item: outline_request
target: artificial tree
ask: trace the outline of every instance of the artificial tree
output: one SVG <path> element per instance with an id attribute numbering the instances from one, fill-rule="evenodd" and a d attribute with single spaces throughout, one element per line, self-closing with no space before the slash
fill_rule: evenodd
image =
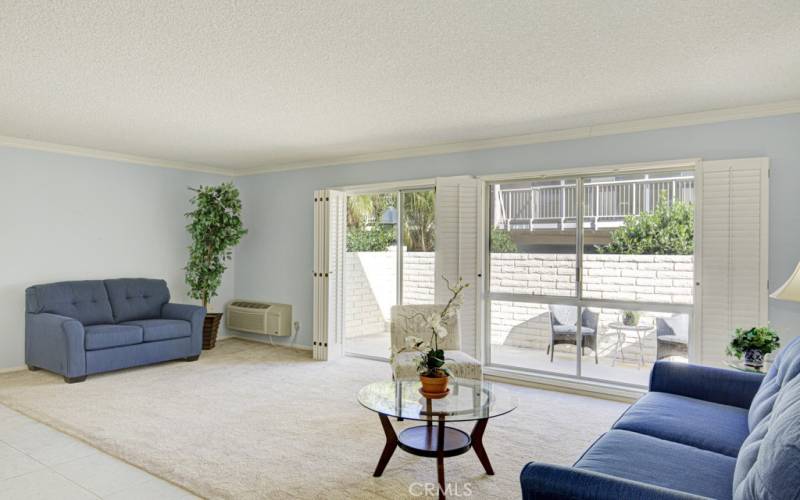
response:
<path id="1" fill-rule="evenodd" d="M 201 300 L 203 307 L 208 309 L 210 300 L 217 295 L 217 291 L 222 281 L 222 277 L 227 267 L 226 262 L 232 258 L 232 249 L 247 232 L 241 221 L 241 203 L 238 189 L 230 182 L 214 186 L 203 186 L 189 189 L 196 194 L 190 200 L 195 209 L 185 215 L 190 221 L 186 227 L 192 239 L 185 279 L 189 289 L 189 297 Z M 222 313 L 208 313 L 205 318 L 203 349 L 210 349 L 214 347 Z"/>

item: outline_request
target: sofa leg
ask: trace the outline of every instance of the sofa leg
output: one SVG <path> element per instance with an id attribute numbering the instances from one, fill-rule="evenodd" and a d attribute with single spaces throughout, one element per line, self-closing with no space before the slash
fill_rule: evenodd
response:
<path id="1" fill-rule="evenodd" d="M 196 356 L 192 356 L 184 358 L 185 361 L 190 362 L 196 361 L 198 360 L 200 356 L 198 355 L 194 355 Z"/>
<path id="2" fill-rule="evenodd" d="M 85 374 L 84 376 L 74 377 L 70 377 L 64 376 L 64 379 L 66 383 L 70 384 L 82 382 L 86 380 L 87 376 Z"/>
<path id="3" fill-rule="evenodd" d="M 37 371 L 41 370 L 41 368 L 31 365 L 27 365 L 27 368 L 31 371 Z"/>

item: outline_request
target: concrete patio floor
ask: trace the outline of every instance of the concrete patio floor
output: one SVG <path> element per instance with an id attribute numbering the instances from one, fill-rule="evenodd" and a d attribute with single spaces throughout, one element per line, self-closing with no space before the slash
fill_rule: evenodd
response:
<path id="1" fill-rule="evenodd" d="M 493 344 L 489 364 L 520 368 L 565 375 L 576 375 L 576 358 L 574 352 L 558 349 L 552 362 L 544 350 Z M 644 387 L 648 385 L 652 363 L 646 363 L 640 368 L 635 357 L 626 356 L 625 361 L 619 360 L 613 363 L 613 356 L 600 356 L 596 365 L 593 353 L 587 349 L 587 355 L 582 357 L 582 377 L 605 381 L 635 385 Z M 389 334 L 363 336 L 346 339 L 345 347 L 346 353 L 388 359 L 390 355 Z M 676 357 L 675 361 L 687 361 L 683 358 Z"/>

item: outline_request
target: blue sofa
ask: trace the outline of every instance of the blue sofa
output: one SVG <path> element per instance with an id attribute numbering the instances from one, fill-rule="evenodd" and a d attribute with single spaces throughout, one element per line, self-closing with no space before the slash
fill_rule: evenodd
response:
<path id="1" fill-rule="evenodd" d="M 795 339 L 780 352 L 766 375 L 678 363 L 657 362 L 652 372 L 649 392 L 627 410 L 609 431 L 598 439 L 572 467 L 535 463 L 526 464 L 520 476 L 524 500 L 543 499 L 654 499 L 712 498 L 746 500 L 800 499 L 800 348 L 800 339 Z"/>
<path id="2" fill-rule="evenodd" d="M 62 375 L 68 383 L 84 381 L 88 375 L 136 366 L 177 359 L 197 360 L 201 352 L 203 323 L 206 312 L 203 307 L 169 303 L 170 295 L 165 280 L 125 278 L 100 281 L 74 281 L 31 286 L 26 291 L 26 340 L 25 351 L 26 363 L 31 370 L 45 369 Z"/>

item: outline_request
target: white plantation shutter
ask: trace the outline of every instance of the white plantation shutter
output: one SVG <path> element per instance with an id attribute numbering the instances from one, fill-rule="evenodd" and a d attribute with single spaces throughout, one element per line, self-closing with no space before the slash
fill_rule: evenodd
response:
<path id="1" fill-rule="evenodd" d="M 464 293 L 464 303 L 460 313 L 461 350 L 480 359 L 480 347 L 479 334 L 480 316 L 479 297 L 481 286 L 481 226 L 480 222 L 482 191 L 482 183 L 473 177 L 465 176 L 436 178 L 435 216 L 436 224 L 435 264 L 435 303 L 444 304 L 452 297 L 441 275 L 445 275 L 453 284 L 461 276 L 470 286 Z"/>
<path id="2" fill-rule="evenodd" d="M 698 319 L 695 331 L 699 333 L 699 356 L 693 356 L 704 364 L 722 365 L 725 359 L 725 349 L 736 327 L 746 328 L 767 325 L 768 193 L 768 159 L 764 158 L 745 159 L 703 162 L 699 170 L 700 192 L 697 222 L 699 268 Z"/>
<path id="3" fill-rule="evenodd" d="M 346 214 L 346 198 L 344 192 L 328 190 L 321 190 L 314 193 L 314 262 L 312 273 L 314 286 L 313 307 L 313 358 L 323 361 L 341 354 L 343 350 L 343 279 L 344 237 Z"/>

